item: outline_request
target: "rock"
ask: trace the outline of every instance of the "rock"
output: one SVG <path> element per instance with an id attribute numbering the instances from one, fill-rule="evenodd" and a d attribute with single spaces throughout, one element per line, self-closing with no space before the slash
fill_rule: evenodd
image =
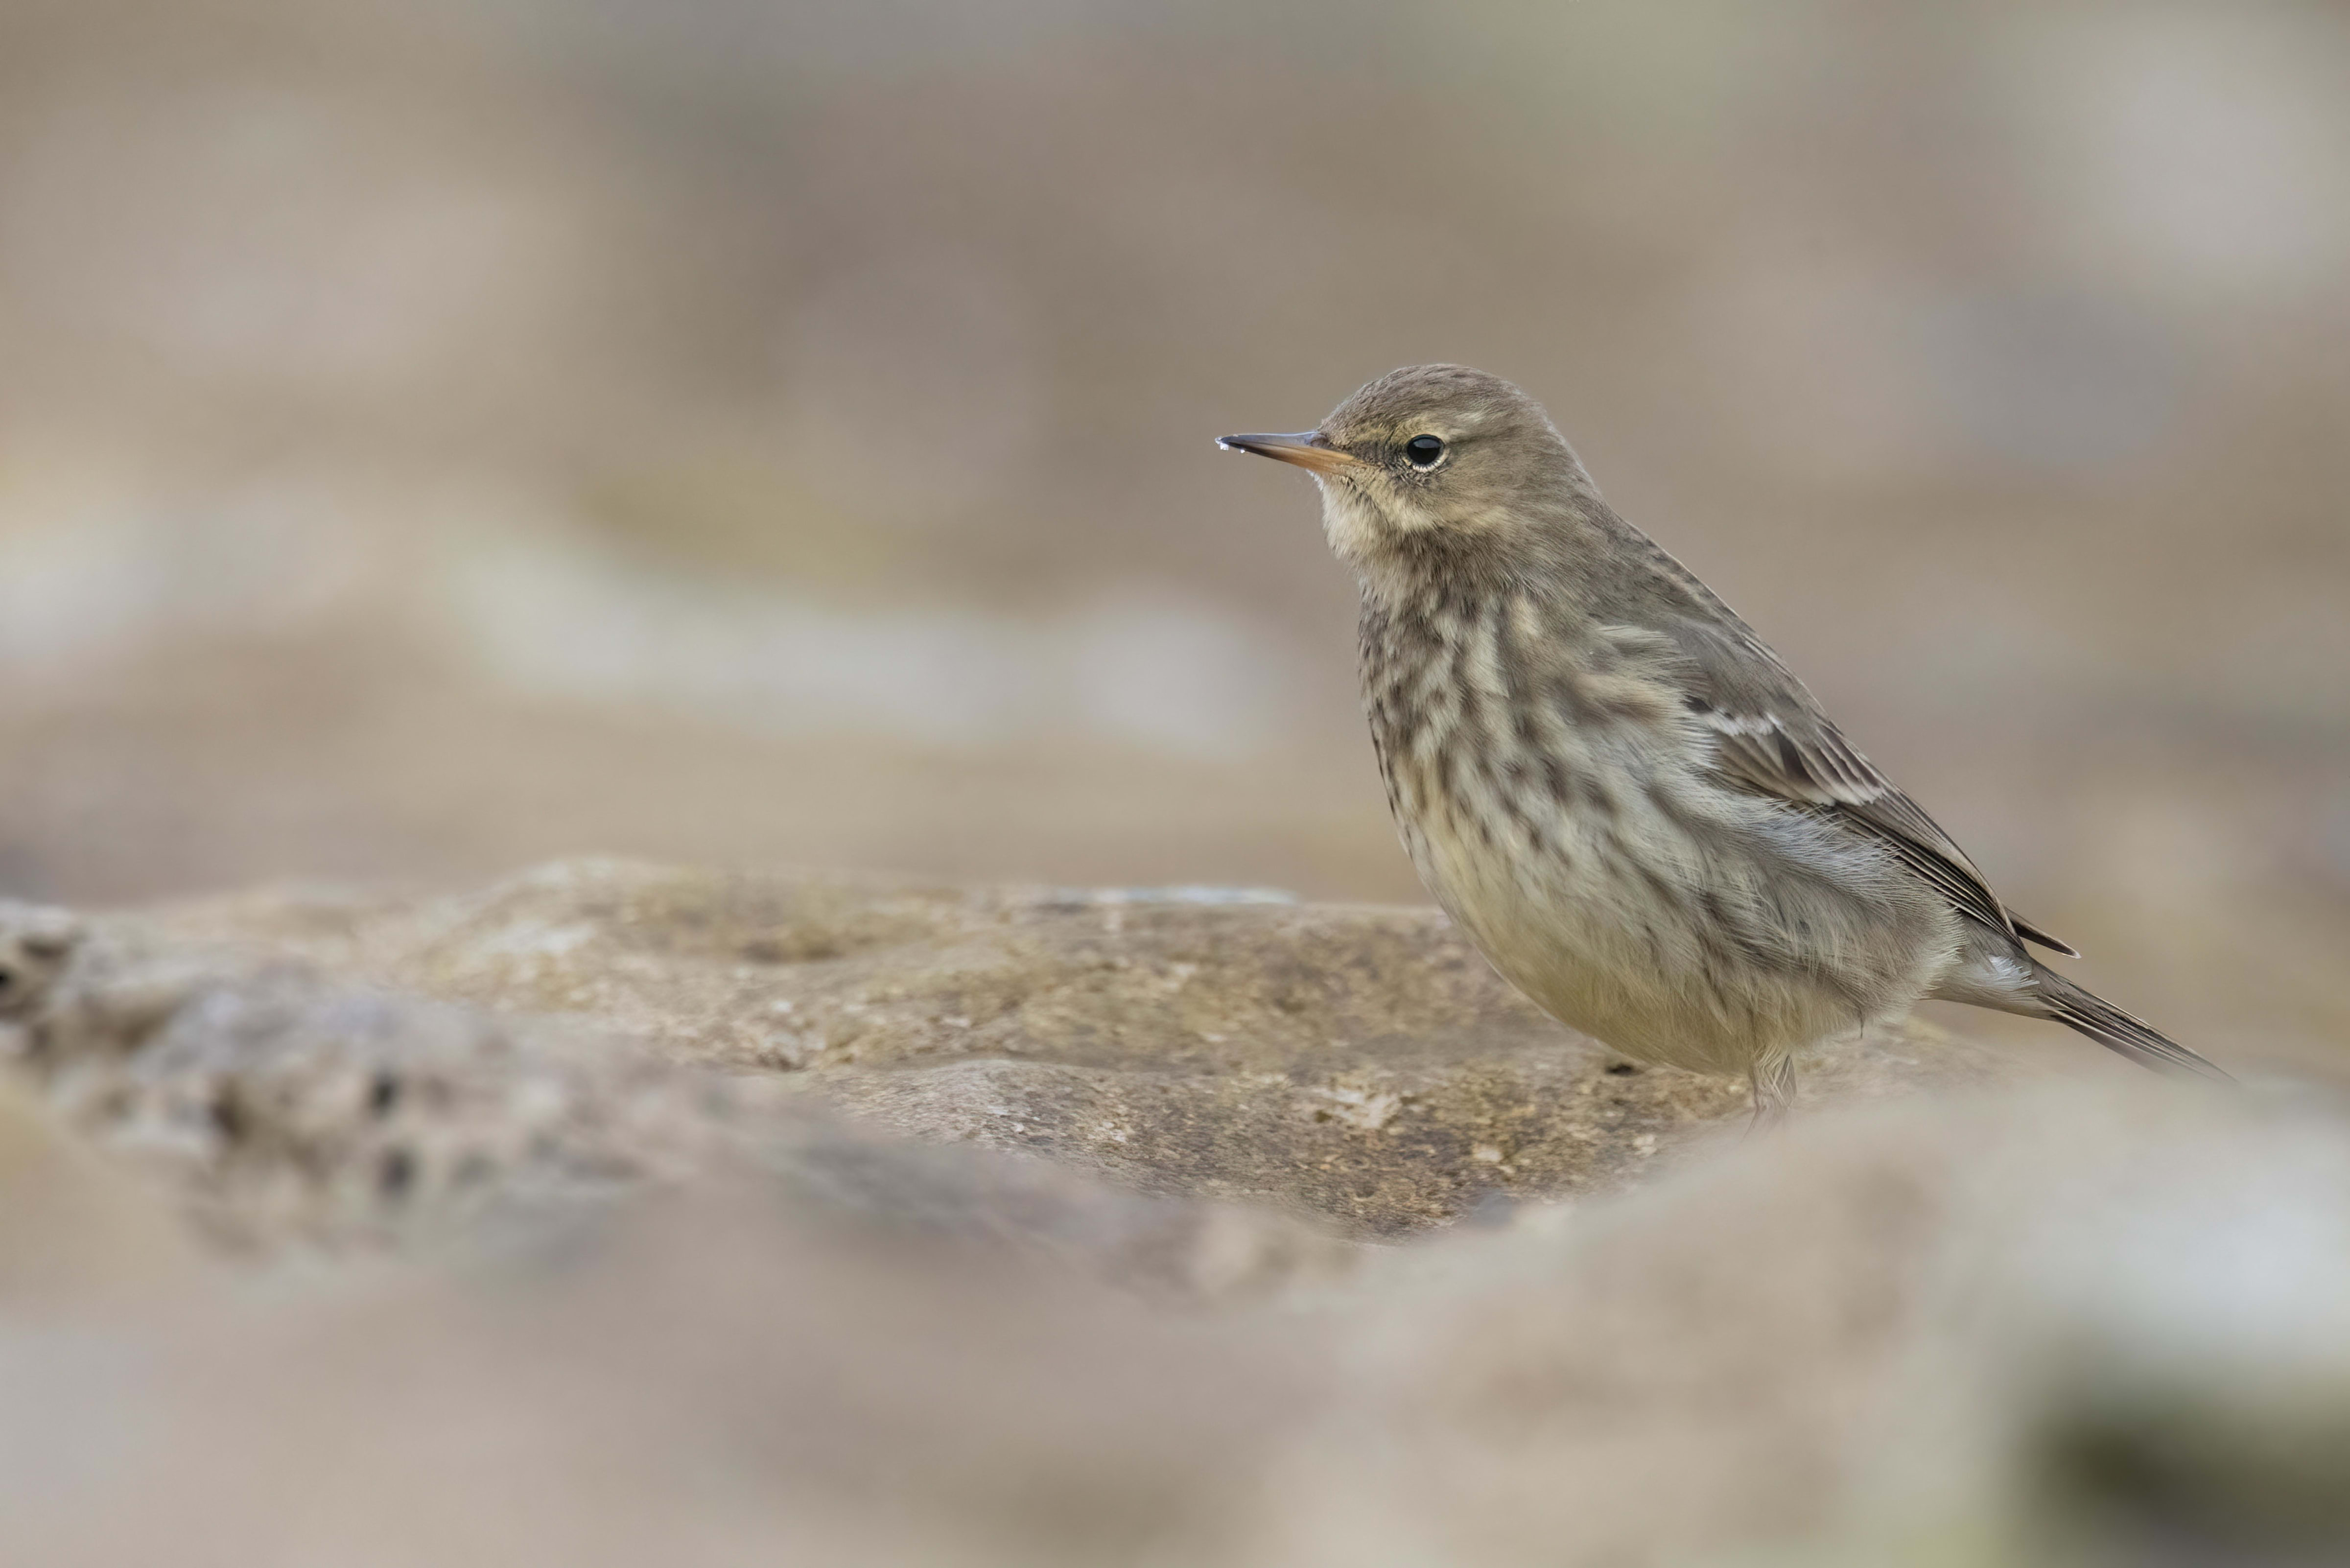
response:
<path id="1" fill-rule="evenodd" d="M 83 925 L 69 911 L 0 898 L 0 1027 L 19 1020 L 40 1003 L 84 934 Z"/>
<path id="2" fill-rule="evenodd" d="M 470 1009 L 332 981 L 296 959 L 206 952 L 126 941 L 99 921 L 21 998 L 12 1052 L 71 1123 L 179 1185 L 215 1240 L 253 1246 L 296 1237 L 323 1243 L 386 1236 L 396 1228 L 467 1217 L 484 1202 L 532 1198 L 689 1168 L 730 1109 L 729 1086 L 681 1075 L 619 1041 L 492 1018 Z"/>
<path id="3" fill-rule="evenodd" d="M 0 1322 L 0 1498 L 15 1564 L 161 1561 L 191 1540 L 222 1561 L 431 1563 L 871 1562 L 947 1568 L 1175 1562 L 1236 1568 L 1691 1564 L 2091 1568 L 2118 1561 L 2285 1564 L 2340 1561 L 2350 1549 L 2350 1386 L 2340 1347 L 2350 1341 L 2350 1139 L 2340 1119 L 2251 1110 L 2149 1087 L 2105 1104 L 2037 1096 L 1835 1112 L 1669 1172 L 1642 1191 L 1537 1210 L 1388 1251 L 1347 1284 L 1282 1311 L 1166 1312 L 953 1224 L 908 1223 L 895 1204 L 838 1203 L 802 1184 L 708 1175 L 586 1211 L 555 1242 L 467 1258 L 413 1252 L 356 1276 L 286 1278 L 265 1294 L 201 1281 L 157 1295 L 151 1324 Z"/>
<path id="4" fill-rule="evenodd" d="M 2149 1081 L 2102 1095 L 2074 1090 L 1830 1113 L 1605 1202 L 1530 1212 L 1502 1232 L 1460 1232 L 1364 1282 L 1333 1401 L 1268 1479 L 1276 1503 L 1247 1563 L 1275 1565 L 1730 1563 L 2085 1567 L 2116 1562 L 2286 1564 L 2350 1561 L 2350 1127 L 2338 1106 L 2260 1102 Z"/>
<path id="5" fill-rule="evenodd" d="M 106 1312 L 0 1312 L 0 1499 L 13 1563 L 154 1562 L 197 1540 L 222 1560 L 438 1562 L 1194 1563 L 1240 1568 L 1647 1563 L 2090 1568 L 2117 1560 L 2293 1563 L 2350 1557 L 2350 1124 L 2334 1106 L 2117 1076 L 2095 1092 L 2004 1084 L 1996 1057 L 1907 1031 L 1814 1065 L 1814 1108 L 1766 1137 L 1702 1138 L 1740 1096 L 1675 1075 L 1628 1074 L 1531 1013 L 1427 915 L 1175 897 L 949 889 L 579 864 L 459 898 L 265 895 L 118 917 L 0 910 L 16 1073 L 104 1146 L 130 1153 L 264 1267 L 365 1250 L 366 1267 L 275 1267 L 265 1292 L 212 1265 L 121 1271 L 158 1211 L 0 1096 L 0 1305 L 115 1294 Z M 1483 1191 L 1476 1222 L 1382 1247 L 1339 1237 L 1429 1229 Z M 1511 1092 L 1580 1133 L 1555 1136 Z"/>
<path id="6" fill-rule="evenodd" d="M 604 1203 L 635 1188 L 730 1170 L 781 1179 L 820 1207 L 1038 1255 L 1147 1293 L 1221 1301 L 1345 1272 L 1354 1255 L 1347 1245 L 1286 1216 L 1108 1187 L 1034 1157 L 911 1142 L 850 1127 L 765 1075 L 720 1072 L 669 1059 L 576 1016 L 505 1015 L 374 985 L 275 948 L 174 943 L 154 925 L 101 920 L 79 929 L 18 988 L 18 1016 L 4 1029 L 10 1054 L 75 1126 L 174 1186 L 208 1237 L 250 1253 L 297 1245 L 335 1250 L 459 1235 L 492 1219 L 507 1230 L 544 1227 L 553 1210 Z M 18 929 L 58 929 L 51 912 L 0 910 L 0 945 Z"/>
<path id="7" fill-rule="evenodd" d="M 1399 1236 L 1493 1202 L 1614 1190 L 1700 1130 L 1746 1116 L 1746 1085 L 1631 1064 L 1548 1020 L 1503 983 L 1433 909 L 1306 907 L 1206 891 L 966 890 L 866 879 L 714 873 L 585 860 L 555 865 L 467 897 L 379 898 L 274 892 L 182 908 L 117 927 L 151 946 L 297 955 L 325 973 L 465 1004 L 510 1023 L 566 1017 L 647 1044 L 670 1060 L 783 1078 L 828 1105 L 894 1131 L 1044 1155 L 1155 1194 L 1277 1205 L 1359 1236 Z M 1863 1098 L 2012 1078 L 2017 1070 L 1990 1050 L 1915 1023 L 1821 1054 L 1805 1071 L 1815 1100 Z"/>
<path id="8" fill-rule="evenodd" d="M 11 1568 L 91 1563 L 399 1564 L 888 1563 L 943 1568 L 1048 1568 L 1222 1557 L 1255 1490 L 1254 1465 L 1318 1399 L 1297 1325 L 1248 1314 L 1201 1322 L 958 1236 L 832 1208 L 796 1188 L 712 1178 L 584 1212 L 554 1240 L 448 1262 L 434 1252 L 377 1259 L 359 1272 L 279 1274 L 266 1292 L 213 1284 L 158 1300 L 147 1323 L 43 1325 L 0 1320 L 0 1485 Z"/>

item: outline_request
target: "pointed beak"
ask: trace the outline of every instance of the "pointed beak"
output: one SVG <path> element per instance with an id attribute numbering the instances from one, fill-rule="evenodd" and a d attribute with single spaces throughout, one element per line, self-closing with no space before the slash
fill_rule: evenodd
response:
<path id="1" fill-rule="evenodd" d="M 1274 433 L 1236 434 L 1219 438 L 1218 445 L 1226 450 L 1246 452 L 1309 469 L 1317 473 L 1333 473 L 1362 465 L 1362 460 L 1330 444 L 1317 431 L 1290 434 Z"/>

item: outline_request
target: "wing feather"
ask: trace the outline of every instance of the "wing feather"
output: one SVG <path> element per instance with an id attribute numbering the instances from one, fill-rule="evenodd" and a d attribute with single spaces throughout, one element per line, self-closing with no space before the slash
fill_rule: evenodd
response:
<path id="1" fill-rule="evenodd" d="M 1727 625 L 1679 618 L 1667 628 L 1689 660 L 1688 703 L 1692 712 L 1715 733 L 1717 768 L 1736 784 L 1849 824 L 1875 836 L 1967 916 L 1997 929 L 2072 957 L 2074 949 L 2009 913 L 1970 857 L 1918 803 L 1897 787 L 1842 735 L 1810 693 L 1765 645 L 1732 616 Z"/>

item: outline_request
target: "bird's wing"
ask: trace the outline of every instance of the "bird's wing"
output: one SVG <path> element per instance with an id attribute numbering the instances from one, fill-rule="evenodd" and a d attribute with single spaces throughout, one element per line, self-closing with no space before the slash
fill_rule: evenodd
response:
<path id="1" fill-rule="evenodd" d="M 1664 628 L 1688 660 L 1688 707 L 1716 736 L 1716 767 L 1736 784 L 1799 806 L 1835 816 L 1878 837 L 1963 913 L 1991 927 L 2072 957 L 2075 950 L 2008 912 L 1968 856 L 1917 803 L 1896 786 L 1847 741 L 1804 685 L 1764 644 L 1724 608 L 1729 624 L 1674 616 Z"/>

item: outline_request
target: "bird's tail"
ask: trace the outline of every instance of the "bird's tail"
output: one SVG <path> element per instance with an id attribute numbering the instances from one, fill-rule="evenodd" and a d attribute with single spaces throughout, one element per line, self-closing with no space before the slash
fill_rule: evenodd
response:
<path id="1" fill-rule="evenodd" d="M 2038 995 L 2048 1010 L 2046 1015 L 2129 1059 L 2154 1069 L 2232 1082 L 2232 1076 L 2195 1052 L 2168 1038 L 2145 1022 L 2119 1009 L 2054 971 L 2036 963 L 2033 965 Z"/>

